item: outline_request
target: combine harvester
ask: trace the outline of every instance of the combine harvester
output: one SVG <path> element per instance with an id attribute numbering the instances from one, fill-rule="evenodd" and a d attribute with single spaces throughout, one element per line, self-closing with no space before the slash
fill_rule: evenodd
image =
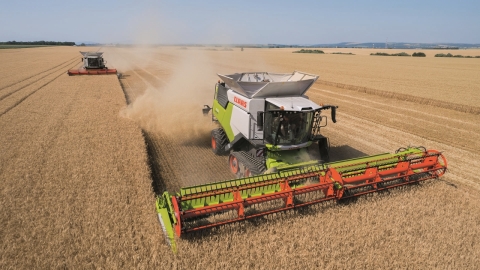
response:
<path id="1" fill-rule="evenodd" d="M 80 52 L 82 55 L 82 59 L 83 65 L 80 69 L 76 69 L 68 70 L 68 75 L 72 76 L 73 75 L 117 75 L 117 69 L 108 69 L 105 65 L 106 63 L 103 58 L 103 52 Z"/>
<path id="2" fill-rule="evenodd" d="M 321 114 L 323 110 L 331 109 L 331 119 L 335 124 L 336 106 L 330 105 L 319 105 L 309 100 L 305 93 L 316 80 L 318 76 L 296 71 L 292 74 L 274 74 L 265 72 L 245 73 L 219 76 L 224 82 L 219 81 L 215 89 L 213 107 L 205 106 L 202 113 L 207 114 L 212 110 L 212 120 L 218 123 L 220 127 L 212 131 L 211 144 L 214 153 L 220 155 L 229 154 L 229 165 L 232 172 L 238 179 L 181 188 L 176 195 L 165 192 L 157 198 L 156 207 L 160 222 L 170 244 L 176 250 L 174 238 L 187 233 L 331 200 L 336 201 L 440 177 L 447 171 L 447 161 L 440 152 L 419 147 L 400 148 L 393 154 L 388 153 L 334 162 L 328 162 L 329 143 L 327 138 L 320 134 L 320 128 L 327 125 L 327 117 Z M 314 160 L 311 154 L 313 148 L 321 160 Z"/>

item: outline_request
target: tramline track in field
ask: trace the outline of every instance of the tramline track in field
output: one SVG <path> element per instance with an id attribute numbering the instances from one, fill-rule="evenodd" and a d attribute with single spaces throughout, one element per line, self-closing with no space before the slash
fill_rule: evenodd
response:
<path id="1" fill-rule="evenodd" d="M 17 99 L 11 100 L 15 97 L 9 95 L 9 97 L 10 98 L 1 100 L 0 105 L 0 117 L 2 116 L 20 104 L 29 97 L 37 92 L 54 81 L 65 73 L 62 69 L 61 71 L 56 70 L 59 74 L 54 77 L 32 91 L 25 94 Z M 14 94 L 19 94 L 21 90 L 19 90 Z M 9 99 L 10 100 L 14 101 L 9 104 L 8 103 Z M 48 75 L 50 75 L 54 74 L 53 72 Z M 23 90 L 26 88 L 22 88 Z M 41 77 L 43 78 L 47 77 L 45 76 L 46 77 Z"/>
<path id="2" fill-rule="evenodd" d="M 12 84 L 1 87 L 0 90 L 1 91 L 5 89 L 15 85 L 23 82 L 31 78 L 35 77 L 44 73 L 50 71 L 59 67 L 67 63 L 74 61 L 74 60 L 78 58 L 76 57 L 73 58 L 68 60 L 52 67 L 48 69 L 37 73 L 20 80 L 13 83 Z"/>
<path id="3" fill-rule="evenodd" d="M 209 147 L 209 132 L 206 132 L 204 137 L 197 135 L 195 137 L 180 135 L 170 130 L 172 127 L 165 126 L 166 130 L 154 130 L 156 131 L 142 130 L 147 144 L 147 149 L 154 182 L 154 189 L 161 193 L 165 190 L 175 190 L 179 188 L 179 184 L 186 184 L 191 185 L 209 182 L 213 180 L 215 181 L 233 177 L 225 165 L 227 161 L 226 157 L 214 157 Z M 154 83 L 164 83 L 164 79 L 157 76 L 152 76 L 142 68 L 139 68 L 125 73 L 126 76 L 119 78 L 129 105 L 133 102 L 149 87 L 155 90 Z M 220 162 L 212 162 L 205 156 L 211 156 L 215 159 L 220 159 Z"/>
<path id="4" fill-rule="evenodd" d="M 71 59 L 59 65 L 47 70 L 34 75 L 19 82 L 13 84 L 7 87 L 1 89 L 4 89 L 14 85 L 20 83 L 37 76 L 48 71 L 54 70 L 53 71 L 39 78 L 36 78 L 27 84 L 20 87 L 12 91 L 7 93 L 0 96 L 0 101 L 21 90 L 39 81 L 40 80 L 45 78 L 59 71 L 60 70 L 64 71 L 63 70 L 72 64 L 75 60 Z"/>
<path id="5" fill-rule="evenodd" d="M 351 85 L 320 80 L 318 83 L 341 89 L 346 89 L 352 91 L 356 91 L 360 93 L 364 93 L 371 94 L 377 96 L 385 97 L 401 101 L 408 101 L 423 105 L 431 105 L 436 107 L 459 111 L 460 112 L 470 113 L 480 115 L 480 107 L 463 104 L 453 103 L 455 102 L 444 101 L 434 98 L 427 98 L 408 94 L 382 90 L 359 86 Z"/>
<path id="6" fill-rule="evenodd" d="M 402 145 L 426 143 L 437 149 L 441 149 L 448 155 L 449 163 L 449 173 L 442 178 L 449 181 L 453 180 L 458 183 L 464 183 L 480 191 L 480 186 L 477 181 L 478 177 L 478 164 L 477 153 L 471 150 L 465 150 L 456 146 L 434 141 L 402 130 L 397 127 L 389 127 L 368 119 L 367 120 L 356 117 L 350 114 L 343 114 L 340 123 L 335 130 L 326 132 L 331 137 L 335 137 L 335 143 L 342 142 L 346 142 L 365 153 L 373 153 L 381 151 L 395 144 L 404 144 Z M 357 136 L 364 133 L 365 126 L 371 127 L 367 138 L 364 136 Z"/>
<path id="7" fill-rule="evenodd" d="M 323 88 L 321 86 L 317 87 L 311 87 L 312 91 L 308 94 L 313 94 L 319 96 L 323 93 L 330 98 L 331 95 L 339 97 L 338 99 L 351 100 L 357 104 L 366 105 L 371 105 L 370 108 L 392 108 L 389 104 L 384 101 L 386 100 L 390 100 L 390 98 L 379 96 L 380 101 L 377 101 L 371 98 L 363 98 L 361 93 L 357 94 L 352 90 L 348 90 L 340 89 L 347 93 L 341 93 L 338 91 L 333 91 L 330 87 L 330 89 Z M 411 114 L 416 116 L 420 115 L 424 118 L 432 117 L 439 121 L 451 121 L 451 124 L 462 125 L 467 125 L 471 127 L 479 126 L 474 123 L 460 119 L 450 117 L 445 114 L 441 114 L 429 111 L 423 111 L 419 108 L 425 108 L 425 110 L 432 107 L 436 109 L 435 105 L 422 105 L 420 106 L 411 107 L 405 106 L 400 106 L 396 107 L 396 112 L 404 112 L 400 115 Z M 396 100 L 395 103 L 402 102 L 405 104 L 416 104 L 411 101 L 400 101 Z M 458 114 L 464 116 L 465 114 L 470 115 L 472 114 L 462 112 L 458 112 Z M 369 96 L 375 94 L 366 94 Z M 349 92 L 354 94 L 346 94 Z M 449 110 L 447 109 L 439 109 L 442 110 Z"/>
<path id="8" fill-rule="evenodd" d="M 447 115 L 458 114 L 462 117 L 480 120 L 480 116 L 472 114 L 458 112 L 432 106 L 422 105 L 417 105 L 411 102 L 405 102 L 404 106 L 396 106 L 392 109 L 391 99 L 387 99 L 382 97 L 377 98 L 384 102 L 377 102 L 371 99 L 363 99 L 357 94 L 352 96 L 317 88 L 309 94 L 313 100 L 321 100 L 326 98 L 333 100 L 345 109 L 342 112 L 389 127 L 402 130 L 406 132 L 429 138 L 431 140 L 457 146 L 457 147 L 468 150 L 480 151 L 480 143 L 475 136 L 471 136 L 472 132 L 480 135 L 480 126 L 473 124 L 475 120 L 473 121 L 466 121 L 450 117 L 444 117 Z M 463 143 L 459 144 L 459 137 Z"/>
<path id="9" fill-rule="evenodd" d="M 136 73 L 143 81 L 147 81 L 152 86 L 158 86 L 158 87 L 166 85 L 166 80 L 144 68 L 140 66 L 145 63 L 154 63 L 156 67 L 164 67 L 166 63 L 168 66 L 173 64 L 163 59 L 163 60 L 142 58 L 140 61 L 137 59 L 133 59 L 131 53 L 129 58 L 123 55 L 119 55 L 117 51 L 110 51 L 110 53 L 114 54 L 119 57 L 116 59 L 121 59 L 127 66 L 133 65 L 133 69 L 129 71 Z M 143 75 L 137 74 L 139 73 L 143 73 Z"/>

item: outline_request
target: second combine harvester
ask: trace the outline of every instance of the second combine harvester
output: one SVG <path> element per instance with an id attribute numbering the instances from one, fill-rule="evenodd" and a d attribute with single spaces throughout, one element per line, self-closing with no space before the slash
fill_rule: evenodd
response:
<path id="1" fill-rule="evenodd" d="M 103 52 L 80 52 L 82 56 L 81 60 L 82 64 L 83 64 L 81 68 L 77 69 L 72 69 L 67 72 L 69 76 L 76 75 L 117 75 L 117 69 L 110 69 L 106 66 L 106 62 L 103 57 Z"/>
<path id="2" fill-rule="evenodd" d="M 241 73 L 219 76 L 223 81 L 216 84 L 212 108 L 206 104 L 202 112 L 207 115 L 212 109 L 212 120 L 219 124 L 219 128 L 212 130 L 211 145 L 214 153 L 220 155 L 228 155 L 229 168 L 238 179 L 181 188 L 177 194 L 165 193 L 157 198 L 156 207 L 160 221 L 170 243 L 175 251 L 174 235 L 180 236 L 185 233 L 191 232 L 330 200 L 338 200 L 440 177 L 446 172 L 447 162 L 444 156 L 436 150 L 428 150 L 422 147 L 411 147 L 398 149 L 395 153 L 388 153 L 334 162 L 329 162 L 329 140 L 320 134 L 320 128 L 326 126 L 328 118 L 321 113 L 327 109 L 331 110 L 331 120 L 336 123 L 336 105 L 318 105 L 310 100 L 305 94 L 319 76 L 296 71 L 290 74 L 279 74 L 263 72 Z"/>

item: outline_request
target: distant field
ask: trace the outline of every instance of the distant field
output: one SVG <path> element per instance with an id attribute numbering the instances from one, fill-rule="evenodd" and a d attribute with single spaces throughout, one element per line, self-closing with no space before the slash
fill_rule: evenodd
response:
<path id="1" fill-rule="evenodd" d="M 433 57 L 437 54 L 442 53 L 450 53 L 455 55 L 459 54 L 464 55 L 468 55 L 473 56 L 480 55 L 480 49 L 466 49 L 452 50 L 444 49 L 446 50 L 424 49 L 393 49 L 371 48 L 360 49 L 356 48 L 321 48 L 325 53 L 340 52 L 351 52 L 357 55 L 369 55 L 373 53 L 379 52 L 393 54 L 403 52 L 405 52 L 411 55 L 415 52 L 424 52 L 426 55 L 426 57 Z"/>
<path id="2" fill-rule="evenodd" d="M 76 48 L 56 47 L 0 51 L 0 61 L 4 64 L 0 73 L 10 75 L 16 80 L 0 84 L 0 197 L 0 269 L 98 268 L 134 268 L 137 245 L 146 246 L 142 235 L 161 235 L 154 213 L 152 192 L 145 145 L 140 129 L 131 121 L 119 116 L 119 112 L 125 105 L 125 99 L 116 76 L 105 76 L 69 77 L 66 73 L 68 69 L 78 66 L 80 55 Z M 154 243 L 147 244 L 146 248 L 160 244 L 157 238 Z M 149 255 L 141 255 L 146 259 Z"/>
<path id="3" fill-rule="evenodd" d="M 330 122 L 322 133 L 330 138 L 332 159 L 337 160 L 397 150 L 399 146 L 420 145 L 444 151 L 450 163 L 449 172 L 439 181 L 364 198 L 352 204 L 342 205 L 320 206 L 314 210 L 306 210 L 304 215 L 298 212 L 291 212 L 201 233 L 178 241 L 179 256 L 165 254 L 161 259 L 169 265 L 178 265 L 182 268 L 218 268 L 225 265 L 255 269 L 284 268 L 342 268 L 346 265 L 353 268 L 426 268 L 445 267 L 472 268 L 478 255 L 478 244 L 468 239 L 480 235 L 480 231 L 466 229 L 480 220 L 480 212 L 476 207 L 480 183 L 475 155 L 479 152 L 480 116 L 439 107 L 341 88 L 318 82 L 306 94 L 316 103 L 339 105 L 336 125 Z M 226 179 L 229 175 L 226 157 L 215 156 L 208 145 L 209 131 L 213 128 L 208 118 L 202 119 L 199 105 L 210 104 L 214 85 L 218 78 L 215 73 L 230 74 L 235 72 L 256 71 L 291 72 L 296 69 L 320 75 L 322 79 L 334 83 L 345 84 L 351 74 L 357 74 L 358 81 L 366 81 L 364 77 L 381 72 L 385 67 L 394 68 L 399 63 L 387 57 L 380 58 L 367 55 L 299 55 L 280 49 L 251 49 L 228 51 L 216 51 L 194 48 L 183 50 L 176 48 L 110 48 L 106 53 L 112 64 L 126 71 L 121 81 L 130 105 L 122 113 L 134 120 L 145 130 L 155 183 L 158 190 L 178 191 L 178 187 Z M 437 77 L 425 76 L 434 65 L 410 59 L 411 63 L 382 80 L 381 91 L 395 91 L 396 85 L 392 78 L 397 76 L 413 86 L 412 78 L 426 85 L 436 84 Z M 467 101 L 476 93 L 469 92 L 464 96 L 455 98 L 460 103 Z M 210 250 L 214 259 L 206 260 L 198 250 Z M 405 87 L 406 93 L 419 96 L 428 91 L 416 91 Z M 461 62 L 462 65 L 451 67 L 448 71 L 464 70 L 467 62 Z M 464 259 L 458 260 L 460 246 L 465 246 Z M 421 75 L 412 74 L 408 67 L 415 67 L 415 62 Z M 436 98 L 443 89 L 427 94 L 427 98 Z M 477 78 L 459 75 L 473 85 Z M 465 197 L 456 197 L 457 192 L 464 193 Z M 368 62 L 362 70 L 360 62 Z M 372 59 L 377 59 L 376 64 L 368 63 Z"/>
<path id="4" fill-rule="evenodd" d="M 480 86 L 480 58 L 435 58 L 433 54 L 450 52 L 454 54 L 471 55 L 480 55 L 480 50 L 412 50 L 346 49 L 324 48 L 325 54 L 308 54 L 290 53 L 298 49 L 247 49 L 243 52 L 237 50 L 229 53 L 219 52 L 208 52 L 211 57 L 216 53 L 221 61 L 222 69 L 217 69 L 216 72 L 230 72 L 236 70 L 273 70 L 279 72 L 290 72 L 294 70 L 300 70 L 320 75 L 319 82 L 324 81 L 348 85 L 352 87 L 360 87 L 409 95 L 472 106 L 479 106 L 480 102 Z M 411 55 L 416 51 L 423 51 L 428 56 L 424 57 L 393 57 L 371 56 L 370 53 L 381 52 L 398 53 L 404 51 Z M 352 53 L 356 55 L 330 54 L 334 52 Z"/>
<path id="5" fill-rule="evenodd" d="M 80 65 L 81 56 L 77 48 L 71 47 L 64 47 L 42 46 L 32 50 L 28 49 L 5 49 L 0 52 L 0 60 L 2 64 L 0 67 L 0 73 L 4 74 L 0 82 L 0 96 L 5 93 L 9 93 L 19 88 L 14 86 L 14 84 L 21 83 L 28 81 L 30 83 L 35 84 L 42 78 L 58 69 L 63 71 L 68 66 L 73 66 L 75 67 Z"/>
<path id="6" fill-rule="evenodd" d="M 480 250 L 480 186 L 478 154 L 480 150 L 480 115 L 401 99 L 401 94 L 464 105 L 478 106 L 480 88 L 478 59 L 446 59 L 430 57 L 428 50 L 426 58 L 369 56 L 374 50 L 324 49 L 326 54 L 292 54 L 293 49 L 251 49 L 227 51 L 171 47 L 149 48 L 104 48 L 108 66 L 116 68 L 123 74 L 119 82 L 116 76 L 69 77 L 66 70 L 80 66 L 79 47 L 45 47 L 45 48 L 1 50 L 0 113 L 0 223 L 0 269 L 102 268 L 109 269 L 220 269 L 229 268 L 252 269 L 403 269 L 478 269 Z M 211 104 L 217 73 L 227 74 L 248 71 L 291 72 L 299 70 L 320 75 L 320 79 L 307 93 L 312 102 L 339 105 L 336 125 L 329 121 L 322 133 L 330 139 L 332 160 L 338 160 L 393 151 L 408 145 L 419 145 L 443 151 L 449 163 L 449 171 L 442 179 L 362 197 L 355 201 L 323 204 L 297 211 L 290 211 L 195 234 L 178 240 L 179 253 L 175 256 L 166 242 L 155 213 L 155 194 L 166 190 L 177 191 L 180 186 L 223 180 L 232 177 L 225 156 L 215 156 L 209 147 L 210 130 L 215 127 L 200 111 L 204 104 Z M 354 87 L 397 93 L 394 97 L 356 91 Z M 329 53 L 340 51 L 357 54 L 348 56 Z"/>

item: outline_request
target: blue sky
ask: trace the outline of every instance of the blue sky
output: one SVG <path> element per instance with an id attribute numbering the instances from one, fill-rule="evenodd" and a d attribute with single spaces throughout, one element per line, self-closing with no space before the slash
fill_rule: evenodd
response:
<path id="1" fill-rule="evenodd" d="M 107 0 L 86 0 L 78 1 L 60 0 L 24 1 L 0 0 L 0 41 L 16 40 L 21 41 L 46 40 L 82 42 L 86 41 L 108 43 L 232 43 L 264 44 L 269 43 L 294 44 L 308 44 L 350 42 L 391 42 L 420 42 L 445 43 L 449 42 L 480 43 L 480 0 L 454 1 L 380 1 L 374 0 L 356 1 L 352 0 L 338 1 L 240 1 L 215 1 L 205 0 L 201 1 Z"/>

